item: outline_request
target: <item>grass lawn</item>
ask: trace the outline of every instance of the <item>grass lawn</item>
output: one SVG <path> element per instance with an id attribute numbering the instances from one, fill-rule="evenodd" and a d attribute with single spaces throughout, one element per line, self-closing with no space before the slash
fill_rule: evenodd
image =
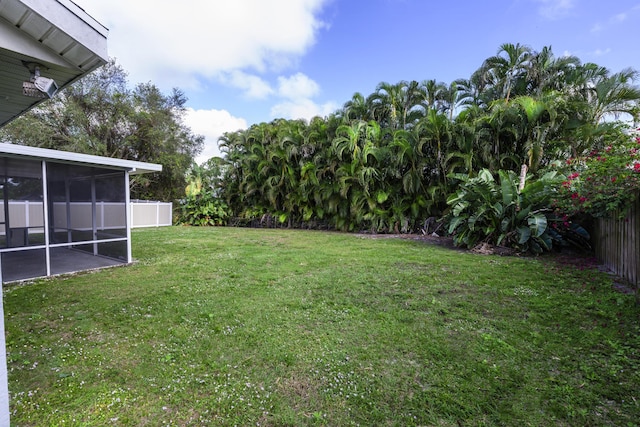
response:
<path id="1" fill-rule="evenodd" d="M 603 273 L 553 263 L 550 258 L 526 258 L 474 255 L 410 240 L 363 238 L 347 234 L 279 230 L 173 227 L 133 231 L 135 265 L 11 286 L 4 290 L 12 419 L 15 426 L 325 426 L 456 426 L 638 425 L 640 418 L 640 310 L 633 296 L 613 291 L 611 277 Z"/>

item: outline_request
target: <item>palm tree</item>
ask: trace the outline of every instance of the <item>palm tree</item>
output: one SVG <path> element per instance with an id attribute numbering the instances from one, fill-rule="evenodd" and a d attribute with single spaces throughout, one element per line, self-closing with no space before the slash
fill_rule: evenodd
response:
<path id="1" fill-rule="evenodd" d="M 367 121 L 372 119 L 371 113 L 367 99 L 359 92 L 355 92 L 351 99 L 344 104 L 342 108 L 342 113 L 343 117 L 346 121 L 357 120 L 362 120 Z"/>
<path id="2" fill-rule="evenodd" d="M 423 97 L 423 93 L 419 84 L 415 81 L 402 81 L 394 85 L 384 82 L 378 85 L 375 92 L 367 98 L 374 119 L 384 127 L 388 127 L 392 129 L 405 129 L 410 123 L 410 115 L 411 111 L 419 107 Z"/>
<path id="3" fill-rule="evenodd" d="M 544 151 L 549 135 L 553 130 L 554 125 L 555 113 L 553 109 L 553 100 L 552 95 L 545 99 L 537 99 L 527 96 L 518 97 L 514 99 L 514 104 L 519 110 L 521 114 L 519 137 L 524 156 L 525 162 L 530 171 L 535 172 L 538 168 L 543 157 Z"/>
<path id="4" fill-rule="evenodd" d="M 422 92 L 422 101 L 421 103 L 425 110 L 425 113 L 432 109 L 439 111 L 442 111 L 442 102 L 444 97 L 444 93 L 447 89 L 447 86 L 441 82 L 437 82 L 433 79 L 428 80 L 424 80 L 421 84 L 420 88 Z"/>
<path id="5" fill-rule="evenodd" d="M 446 170 L 444 160 L 446 152 L 453 139 L 452 127 L 452 123 L 447 116 L 435 110 L 430 110 L 425 117 L 419 124 L 421 137 L 421 147 L 427 146 L 429 151 L 428 156 L 432 157 L 435 161 L 435 165 L 430 173 L 436 177 L 439 182 L 446 182 Z"/>
<path id="6" fill-rule="evenodd" d="M 508 103 L 513 89 L 521 83 L 525 74 L 532 52 L 530 48 L 519 44 L 505 43 L 500 46 L 496 56 L 491 57 L 486 60 L 483 66 L 484 73 L 486 74 L 485 78 L 489 81 L 492 86 L 501 88 L 501 95 Z"/>
<path id="7" fill-rule="evenodd" d="M 561 91 L 565 86 L 569 78 L 576 68 L 580 66 L 580 60 L 574 56 L 567 55 L 557 58 L 553 54 L 551 46 L 546 46 L 539 52 L 533 52 L 529 59 L 526 72 L 527 74 L 527 94 L 534 95 L 540 97 L 544 93 L 550 91 Z"/>
<path id="8" fill-rule="evenodd" d="M 515 144 L 517 137 L 517 125 L 518 123 L 516 111 L 508 106 L 505 100 L 497 100 L 492 102 L 487 112 L 482 111 L 477 107 L 478 114 L 469 114 L 469 118 L 474 122 L 476 140 L 475 144 L 478 148 L 478 158 L 483 167 L 488 169 L 493 172 L 497 172 L 500 169 L 519 166 L 519 161 L 514 158 L 516 149 Z"/>
<path id="9" fill-rule="evenodd" d="M 384 132 L 376 121 L 365 122 L 359 121 L 338 128 L 336 137 L 332 143 L 333 151 L 340 162 L 335 172 L 337 188 L 342 199 L 336 206 L 332 206 L 331 210 L 338 206 L 338 216 L 336 225 L 343 229 L 352 229 L 363 221 L 368 212 L 376 207 L 375 196 L 377 191 L 380 187 L 379 182 L 383 176 L 380 165 L 386 150 L 381 145 L 385 137 Z"/>
<path id="10" fill-rule="evenodd" d="M 464 108 L 470 105 L 476 104 L 476 100 L 477 98 L 474 87 L 470 80 L 462 79 L 456 79 L 447 87 L 440 90 L 439 95 L 439 110 L 448 114 L 449 121 L 453 121 L 455 112 L 459 112 Z"/>
<path id="11" fill-rule="evenodd" d="M 611 75 L 603 76 L 595 81 L 594 84 L 587 93 L 587 100 L 592 108 L 592 120 L 595 124 L 600 122 L 610 115 L 617 119 L 620 114 L 628 114 L 632 116 L 640 100 L 640 88 L 631 84 L 640 77 L 640 74 L 636 71 L 629 68 Z"/>
<path id="12" fill-rule="evenodd" d="M 420 139 L 420 126 L 410 130 L 396 130 L 393 134 L 393 139 L 390 145 L 392 151 L 393 167 L 396 173 L 394 175 L 401 179 L 402 187 L 402 191 L 406 194 L 415 195 L 424 193 L 423 176 L 423 170 L 425 169 L 424 158 L 421 151 L 422 147 Z"/>

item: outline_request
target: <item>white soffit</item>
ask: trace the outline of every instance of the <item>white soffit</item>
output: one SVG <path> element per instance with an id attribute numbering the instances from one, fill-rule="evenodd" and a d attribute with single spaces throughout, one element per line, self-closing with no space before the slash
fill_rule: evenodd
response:
<path id="1" fill-rule="evenodd" d="M 0 0 L 0 127 L 44 100 L 23 96 L 22 91 L 22 83 L 31 77 L 29 70 L 24 66 L 23 62 L 39 63 L 42 76 L 54 79 L 60 89 L 104 64 L 108 61 L 107 44 L 108 30 L 77 5 L 69 0 Z"/>

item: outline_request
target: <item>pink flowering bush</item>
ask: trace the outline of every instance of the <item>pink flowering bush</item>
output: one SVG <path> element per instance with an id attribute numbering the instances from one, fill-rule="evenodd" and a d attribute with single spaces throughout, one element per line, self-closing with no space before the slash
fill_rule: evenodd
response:
<path id="1" fill-rule="evenodd" d="M 596 217 L 610 216 L 616 212 L 621 216 L 625 215 L 626 211 L 639 195 L 640 189 L 640 128 L 626 135 L 622 136 L 618 142 L 610 145 L 599 151 L 593 151 L 583 158 L 573 158 L 566 161 L 562 168 L 566 178 L 561 184 L 555 204 L 558 210 L 570 216 L 583 213 Z"/>

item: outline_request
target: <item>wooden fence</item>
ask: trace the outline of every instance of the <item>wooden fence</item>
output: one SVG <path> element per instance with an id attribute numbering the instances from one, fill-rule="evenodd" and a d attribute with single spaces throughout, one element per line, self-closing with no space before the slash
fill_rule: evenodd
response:
<path id="1" fill-rule="evenodd" d="M 593 241 L 596 257 L 608 268 L 613 272 L 626 280 L 635 287 L 637 298 L 640 294 L 640 200 L 636 200 L 626 217 L 621 219 L 614 215 L 610 218 L 601 218 L 596 221 Z"/>

